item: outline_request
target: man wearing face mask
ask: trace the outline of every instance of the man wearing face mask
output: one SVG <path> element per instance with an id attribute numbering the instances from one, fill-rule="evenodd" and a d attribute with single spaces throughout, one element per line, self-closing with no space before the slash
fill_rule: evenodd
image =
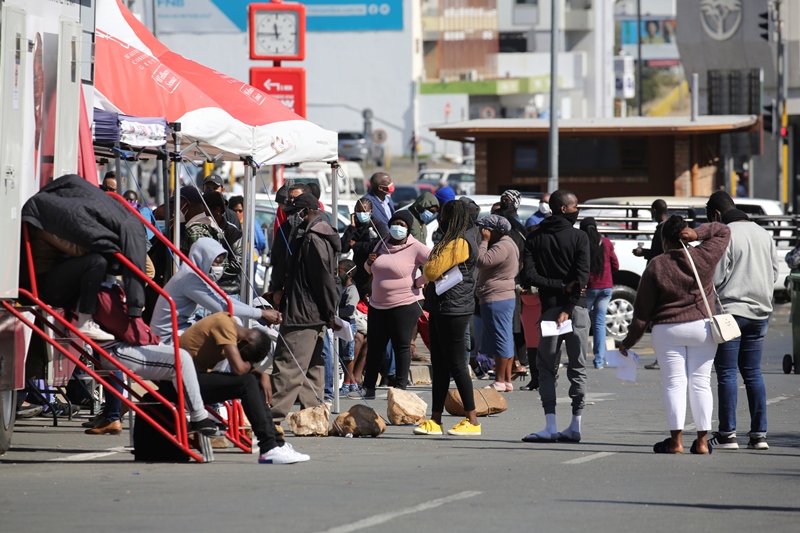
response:
<path id="1" fill-rule="evenodd" d="M 227 310 L 227 303 L 186 264 L 182 264 L 178 271 L 163 288 L 175 302 L 179 332 L 183 332 L 191 325 L 190 321 L 199 306 L 213 313 Z M 200 238 L 192 247 L 188 256 L 191 261 L 213 281 L 220 280 L 224 271 L 224 263 L 227 253 L 220 243 L 210 238 Z M 163 296 L 159 296 L 153 311 L 150 327 L 166 344 L 172 341 L 171 307 Z M 236 300 L 232 300 L 234 315 L 241 319 L 264 320 L 270 324 L 281 323 L 281 315 L 273 309 L 264 310 L 255 308 Z"/>
<path id="2" fill-rule="evenodd" d="M 528 232 L 530 232 L 540 225 L 543 220 L 551 215 L 551 211 L 549 203 L 550 199 L 550 193 L 544 193 L 540 200 L 537 211 L 528 218 L 525 223 L 525 227 Z"/>
<path id="3" fill-rule="evenodd" d="M 408 211 L 412 214 L 413 218 L 412 226 L 410 232 L 412 236 L 422 243 L 425 243 L 427 239 L 427 225 L 437 218 L 440 207 L 440 204 L 437 198 L 429 192 L 424 192 L 408 207 Z"/>
<path id="4" fill-rule="evenodd" d="M 322 355 L 326 328 L 339 329 L 335 324 L 341 292 L 338 277 L 337 254 L 341 249 L 340 236 L 328 223 L 320 211 L 318 201 L 311 194 L 300 194 L 286 210 L 288 215 L 298 217 L 300 221 L 288 245 L 291 254 L 284 268 L 273 269 L 270 282 L 270 292 L 264 296 L 282 310 L 283 324 L 275 352 L 272 375 L 272 385 L 274 390 L 272 412 L 275 423 L 279 426 L 298 398 L 302 409 L 318 405 L 324 390 L 324 361 Z"/>
<path id="5" fill-rule="evenodd" d="M 569 190 L 557 190 L 551 194 L 550 203 L 553 214 L 541 223 L 538 230 L 531 233 L 526 240 L 522 277 L 524 286 L 538 288 L 542 309 L 541 321 L 554 321 L 560 326 L 569 318 L 572 322 L 572 332 L 559 336 L 541 337 L 537 352 L 537 366 L 539 373 L 539 389 L 546 420 L 546 428 L 522 438 L 527 442 L 554 442 L 558 440 L 579 442 L 581 438 L 581 415 L 585 403 L 586 375 L 585 366 L 589 324 L 586 299 L 582 292 L 589 280 L 590 266 L 589 242 L 586 233 L 574 228 L 578 216 L 577 197 Z M 566 374 L 570 382 L 569 395 L 572 399 L 572 422 L 564 431 L 558 432 L 556 422 L 556 377 L 559 366 L 559 338 L 566 344 L 569 361 Z"/>
<path id="6" fill-rule="evenodd" d="M 395 206 L 390 196 L 394 191 L 394 185 L 390 176 L 384 172 L 376 172 L 370 179 L 370 192 L 363 197 L 372 201 L 373 211 L 372 216 L 377 220 L 381 221 L 388 227 L 389 220 L 395 212 Z"/>

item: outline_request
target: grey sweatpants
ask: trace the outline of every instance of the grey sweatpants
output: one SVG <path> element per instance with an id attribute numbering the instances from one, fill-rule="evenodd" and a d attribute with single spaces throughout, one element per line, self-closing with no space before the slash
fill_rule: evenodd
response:
<path id="1" fill-rule="evenodd" d="M 126 344 L 119 344 L 112 351 L 111 355 L 115 356 L 123 365 L 143 379 L 154 381 L 170 380 L 176 386 L 175 360 L 174 345 L 164 345 L 134 346 Z M 192 356 L 185 349 L 180 349 L 181 361 L 181 372 L 183 379 L 184 395 L 187 401 L 186 408 L 189 412 L 191 421 L 199 421 L 208 417 L 201 395 L 195 367 Z M 111 365 L 107 365 L 109 370 L 116 370 Z"/>
<path id="2" fill-rule="evenodd" d="M 300 399 L 301 409 L 317 406 L 324 393 L 324 360 L 322 356 L 326 326 L 295 327 L 283 326 L 279 329 L 281 335 L 276 346 L 271 377 L 273 390 L 272 405 L 272 413 L 275 424 L 280 425 L 292 408 L 296 400 Z"/>
<path id="3" fill-rule="evenodd" d="M 560 336 L 540 337 L 537 353 L 537 367 L 539 371 L 539 391 L 545 414 L 556 414 L 556 376 L 560 365 L 559 340 L 561 338 L 566 346 L 568 357 L 567 376 L 570 382 L 569 395 L 572 400 L 572 415 L 581 415 L 585 404 L 586 384 L 586 353 L 588 345 L 589 317 L 586 307 L 575 307 L 572 316 L 572 322 L 573 332 Z M 562 310 L 559 306 L 542 312 L 541 321 L 555 321 Z"/>

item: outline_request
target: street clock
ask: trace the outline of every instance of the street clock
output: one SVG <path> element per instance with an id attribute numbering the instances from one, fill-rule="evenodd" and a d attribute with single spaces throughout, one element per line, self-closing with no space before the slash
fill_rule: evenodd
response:
<path id="1" fill-rule="evenodd" d="M 271 3 L 255 3 L 249 5 L 249 24 L 250 58 L 256 60 L 284 61 L 289 60 L 303 60 L 305 53 L 305 34 L 306 24 L 305 5 L 298 3 L 287 3 L 273 2 Z"/>

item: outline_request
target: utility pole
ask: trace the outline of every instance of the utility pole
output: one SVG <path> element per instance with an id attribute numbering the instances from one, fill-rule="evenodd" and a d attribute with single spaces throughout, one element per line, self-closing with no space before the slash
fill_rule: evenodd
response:
<path id="1" fill-rule="evenodd" d="M 559 171 L 558 164 L 559 148 L 558 125 L 558 22 L 558 7 L 560 0 L 551 0 L 551 57 L 550 80 L 550 119 L 548 175 L 548 192 L 551 193 L 558 189 L 558 175 Z"/>
<path id="2" fill-rule="evenodd" d="M 637 47 L 637 77 L 636 81 L 637 99 L 638 116 L 642 116 L 642 53 L 641 30 L 641 0 L 637 0 L 636 9 L 636 25 Z"/>
<path id="3" fill-rule="evenodd" d="M 786 102 L 788 93 L 788 79 L 786 74 L 787 62 L 783 32 L 783 23 L 780 11 L 782 0 L 775 0 L 774 7 L 775 26 L 777 35 L 777 88 L 778 96 L 777 101 L 778 107 L 777 111 L 781 120 L 777 138 L 777 159 L 778 191 L 777 197 L 782 203 L 785 211 L 788 203 L 788 141 L 787 137 L 788 115 Z"/>

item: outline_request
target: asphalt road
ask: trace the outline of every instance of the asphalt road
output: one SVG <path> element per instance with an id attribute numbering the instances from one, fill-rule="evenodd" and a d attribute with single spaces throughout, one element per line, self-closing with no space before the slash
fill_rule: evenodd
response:
<path id="1" fill-rule="evenodd" d="M 652 454 L 652 444 L 667 436 L 659 373 L 640 369 L 637 383 L 620 382 L 613 370 L 589 371 L 589 403 L 584 413 L 583 442 L 576 444 L 525 444 L 519 439 L 544 425 L 537 392 L 517 391 L 507 394 L 509 411 L 482 420 L 483 436 L 470 438 L 412 436 L 412 427 L 391 427 L 377 439 L 289 438 L 296 448 L 312 455 L 312 462 L 286 466 L 258 465 L 254 455 L 217 450 L 215 463 L 168 465 L 134 463 L 127 449 L 128 431 L 117 437 L 91 437 L 83 435 L 76 420 L 53 429 L 45 419 L 21 420 L 14 435 L 13 448 L 0 459 L 0 532 L 78 531 L 293 531 L 461 531 L 658 532 L 663 531 L 796 532 L 800 521 L 800 374 L 783 375 L 780 359 L 792 349 L 787 304 L 773 315 L 763 365 L 768 393 L 769 451 L 747 451 L 745 434 L 749 421 L 743 387 L 739 399 L 740 451 L 717 451 L 710 456 Z M 568 424 L 569 414 L 565 375 L 559 387 L 559 428 Z M 651 360 L 646 343 L 636 347 L 647 363 Z M 371 402 L 380 413 L 386 413 L 386 399 Z M 429 387 L 417 387 L 413 389 L 429 402 Z M 683 440 L 687 450 L 693 437 L 688 431 Z M 446 416 L 445 424 L 455 424 L 459 419 Z"/>

